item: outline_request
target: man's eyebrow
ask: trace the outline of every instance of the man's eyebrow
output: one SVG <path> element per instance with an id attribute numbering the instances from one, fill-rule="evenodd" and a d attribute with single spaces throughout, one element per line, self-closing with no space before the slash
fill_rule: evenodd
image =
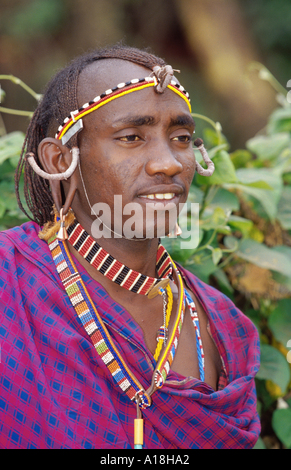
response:
<path id="1" fill-rule="evenodd" d="M 194 119 L 190 116 L 185 114 L 174 117 L 174 118 L 171 119 L 170 125 L 174 127 L 175 126 L 180 126 L 185 127 L 183 126 L 192 127 L 194 126 L 195 129 L 195 123 Z"/>
<path id="2" fill-rule="evenodd" d="M 156 123 L 156 119 L 152 116 L 148 115 L 142 116 L 136 115 L 138 116 L 128 116 L 117 120 L 112 123 L 113 127 L 124 124 L 130 126 L 152 125 Z"/>
<path id="3" fill-rule="evenodd" d="M 142 116 L 138 115 L 136 116 L 127 116 L 123 118 L 117 120 L 112 123 L 113 127 L 116 127 L 120 125 L 134 126 L 136 127 L 146 125 L 153 125 L 157 123 L 157 121 L 155 117 L 148 115 Z M 170 123 L 170 127 L 180 126 L 195 127 L 195 123 L 192 117 L 186 114 L 182 114 L 171 118 Z"/>

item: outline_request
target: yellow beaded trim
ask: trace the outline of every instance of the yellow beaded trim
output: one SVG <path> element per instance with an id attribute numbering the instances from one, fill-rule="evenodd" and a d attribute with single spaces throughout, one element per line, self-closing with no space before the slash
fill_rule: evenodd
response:
<path id="1" fill-rule="evenodd" d="M 168 299 L 167 304 L 166 316 L 166 320 L 165 324 L 167 330 L 169 323 L 172 310 L 173 302 L 173 296 L 171 288 L 169 284 L 166 287 L 167 295 Z M 161 336 L 158 341 L 158 342 L 154 356 L 154 359 L 157 361 L 161 352 L 164 340 Z"/>

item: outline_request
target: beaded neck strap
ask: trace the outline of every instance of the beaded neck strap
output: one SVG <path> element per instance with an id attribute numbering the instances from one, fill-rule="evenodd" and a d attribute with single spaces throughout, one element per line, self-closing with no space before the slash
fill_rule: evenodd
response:
<path id="1" fill-rule="evenodd" d="M 100 108 L 109 102 L 133 92 L 141 90 L 150 87 L 156 87 L 158 83 L 156 77 L 148 76 L 150 77 L 132 79 L 132 80 L 125 83 L 119 83 L 116 87 L 107 90 L 103 93 L 82 106 L 78 109 L 70 113 L 70 116 L 66 117 L 63 122 L 59 127 L 55 136 L 56 139 L 61 140 L 64 146 L 74 134 L 82 130 L 83 127 L 82 118 L 88 114 Z M 184 87 L 174 80 L 171 80 L 167 87 L 184 99 L 187 104 L 191 113 L 191 108 L 189 94 L 184 88 Z"/>
<path id="2" fill-rule="evenodd" d="M 164 247 L 160 243 L 157 251 L 156 268 L 158 274 L 158 278 L 149 277 L 142 274 L 129 268 L 117 260 L 99 245 L 85 230 L 77 221 L 67 229 L 68 235 L 68 241 L 88 263 L 92 266 L 99 272 L 115 283 L 126 289 L 135 293 L 151 297 L 155 295 L 160 287 L 164 287 L 168 283 L 172 273 L 172 265 L 170 257 Z"/>
<path id="3" fill-rule="evenodd" d="M 115 346 L 103 321 L 88 293 L 85 285 L 72 259 L 65 242 L 57 239 L 56 234 L 47 241 L 58 273 L 68 296 L 82 324 L 90 338 L 97 352 L 108 369 L 114 380 L 131 401 L 136 401 L 140 408 L 143 409 L 151 405 L 151 396 L 157 389 L 162 387 L 174 358 L 183 322 L 185 307 L 183 282 L 180 273 L 176 271 L 175 276 L 179 286 L 179 296 L 176 316 L 173 327 L 168 339 L 167 344 L 158 361 L 150 388 L 146 391 L 131 372 Z"/>

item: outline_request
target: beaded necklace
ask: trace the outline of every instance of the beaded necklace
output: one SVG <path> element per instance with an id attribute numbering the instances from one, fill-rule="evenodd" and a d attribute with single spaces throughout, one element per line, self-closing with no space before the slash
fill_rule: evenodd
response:
<path id="1" fill-rule="evenodd" d="M 55 235 L 47 241 L 59 275 L 68 296 L 83 326 L 90 337 L 96 351 L 108 369 L 115 382 L 128 397 L 131 401 L 135 401 L 137 406 L 137 418 L 134 423 L 135 429 L 135 448 L 142 448 L 143 442 L 143 420 L 141 416 L 141 410 L 151 406 L 151 395 L 163 386 L 174 359 L 184 318 L 186 304 L 188 305 L 196 332 L 196 340 L 200 375 L 200 379 L 204 382 L 204 356 L 199 327 L 199 323 L 195 305 L 192 299 L 184 289 L 181 275 L 171 258 L 167 255 L 173 269 L 174 280 L 178 287 L 179 292 L 176 315 L 172 329 L 164 349 L 157 359 L 157 363 L 153 375 L 150 387 L 146 391 L 130 370 L 115 346 L 107 329 L 92 300 L 67 248 L 65 241 L 59 240 Z M 85 232 L 83 228 L 77 224 L 83 232 Z"/>
<path id="2" fill-rule="evenodd" d="M 85 230 L 76 220 L 67 230 L 68 234 L 68 241 L 79 253 L 87 262 L 102 274 L 113 282 L 130 291 L 143 295 L 149 295 L 151 292 L 150 298 L 155 292 L 158 293 L 158 289 L 167 285 L 172 272 L 172 266 L 170 258 L 167 252 L 161 244 L 159 244 L 156 261 L 156 268 L 158 275 L 157 279 L 152 277 L 146 276 L 131 269 L 118 261 L 99 245 Z"/>

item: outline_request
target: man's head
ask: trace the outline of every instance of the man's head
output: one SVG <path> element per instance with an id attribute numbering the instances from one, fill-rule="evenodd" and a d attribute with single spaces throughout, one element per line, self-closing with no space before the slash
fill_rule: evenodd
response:
<path id="1" fill-rule="evenodd" d="M 88 203 L 104 203 L 114 211 L 114 200 L 117 195 L 122 196 L 122 214 L 125 208 L 140 209 L 140 217 L 136 216 L 136 225 L 145 229 L 152 233 L 149 224 L 150 217 L 145 217 L 150 204 L 160 208 L 162 215 L 166 206 L 172 205 L 172 209 L 177 210 L 178 204 L 186 201 L 190 185 L 194 174 L 195 162 L 191 141 L 194 128 L 194 122 L 190 113 L 188 99 L 182 99 L 180 92 L 166 87 L 162 93 L 155 93 L 153 78 L 149 77 L 151 81 L 135 83 L 138 78 L 150 75 L 145 67 L 126 61 L 115 59 L 104 61 L 102 68 L 96 63 L 90 65 L 80 73 L 78 95 L 82 103 L 89 104 L 93 97 L 102 95 L 107 86 L 108 95 L 103 98 L 107 104 L 92 112 L 88 106 L 81 113 L 89 111 L 84 117 L 84 126 L 78 137 L 78 144 L 80 148 L 80 166 L 82 170 L 84 185 L 87 190 L 88 200 L 79 189 L 74 199 L 74 212 L 80 213 L 85 209 L 89 210 Z M 130 84 L 111 94 L 118 84 Z M 116 233 L 121 233 L 121 227 L 113 226 L 113 220 L 111 225 Z M 123 216 L 123 222 L 131 218 Z M 80 189 L 80 180 L 76 186 Z"/>
<path id="2" fill-rule="evenodd" d="M 38 148 L 41 141 L 45 138 L 54 136 L 58 128 L 71 111 L 78 109 L 83 103 L 78 95 L 79 89 L 79 78 L 81 73 L 92 64 L 102 60 L 101 68 L 106 67 L 106 59 L 119 59 L 137 64 L 145 68 L 151 73 L 153 67 L 157 65 L 165 65 L 164 60 L 145 51 L 121 45 L 111 47 L 98 50 L 79 57 L 62 70 L 50 81 L 29 125 L 26 136 L 21 157 L 16 174 L 16 193 L 20 207 L 25 212 L 20 200 L 19 189 L 19 180 L 24 167 L 25 198 L 34 220 L 41 225 L 48 221 L 53 219 L 52 212 L 53 199 L 48 181 L 36 175 L 25 158 L 26 152 L 32 152 L 35 156 L 37 163 L 41 166 L 38 156 Z M 71 147 L 78 144 L 76 135 L 66 146 Z M 106 83 L 105 89 L 109 89 L 109 84 Z M 117 84 L 114 80 L 114 75 L 111 80 Z"/>
<path id="3" fill-rule="evenodd" d="M 160 94 L 147 87 L 147 81 L 137 88 L 142 90 L 130 94 L 127 86 L 120 99 L 104 98 L 109 103 L 92 113 L 90 107 L 96 107 L 93 99 L 122 83 L 130 84 L 130 80 L 153 75 L 152 70 L 164 65 L 164 61 L 146 52 L 122 46 L 117 46 L 78 58 L 51 81 L 41 102 L 34 115 L 26 136 L 27 152 L 33 152 L 39 166 L 49 173 L 63 172 L 70 164 L 71 156 L 69 152 L 72 147 L 79 147 L 81 152 L 81 166 L 90 200 L 94 203 L 102 200 L 112 204 L 113 194 L 122 194 L 125 198 L 125 204 L 157 194 L 159 199 L 168 187 L 167 198 L 171 192 L 179 202 L 185 202 L 195 169 L 195 161 L 191 143 L 191 138 L 194 128 L 187 99 L 182 100 L 180 91 L 167 89 Z M 61 186 L 51 185 L 33 172 L 28 163 L 21 160 L 18 169 L 18 179 L 23 165 L 25 165 L 26 194 L 27 201 L 34 218 L 40 225 L 52 219 L 51 212 L 54 201 L 59 209 L 71 187 L 77 188 L 77 195 L 74 199 L 74 208 L 88 208 L 78 172 Z M 80 135 L 75 134 L 62 146 L 60 135 L 66 131 L 59 132 L 75 110 L 80 111 L 80 106 L 84 115 L 84 127 Z"/>

